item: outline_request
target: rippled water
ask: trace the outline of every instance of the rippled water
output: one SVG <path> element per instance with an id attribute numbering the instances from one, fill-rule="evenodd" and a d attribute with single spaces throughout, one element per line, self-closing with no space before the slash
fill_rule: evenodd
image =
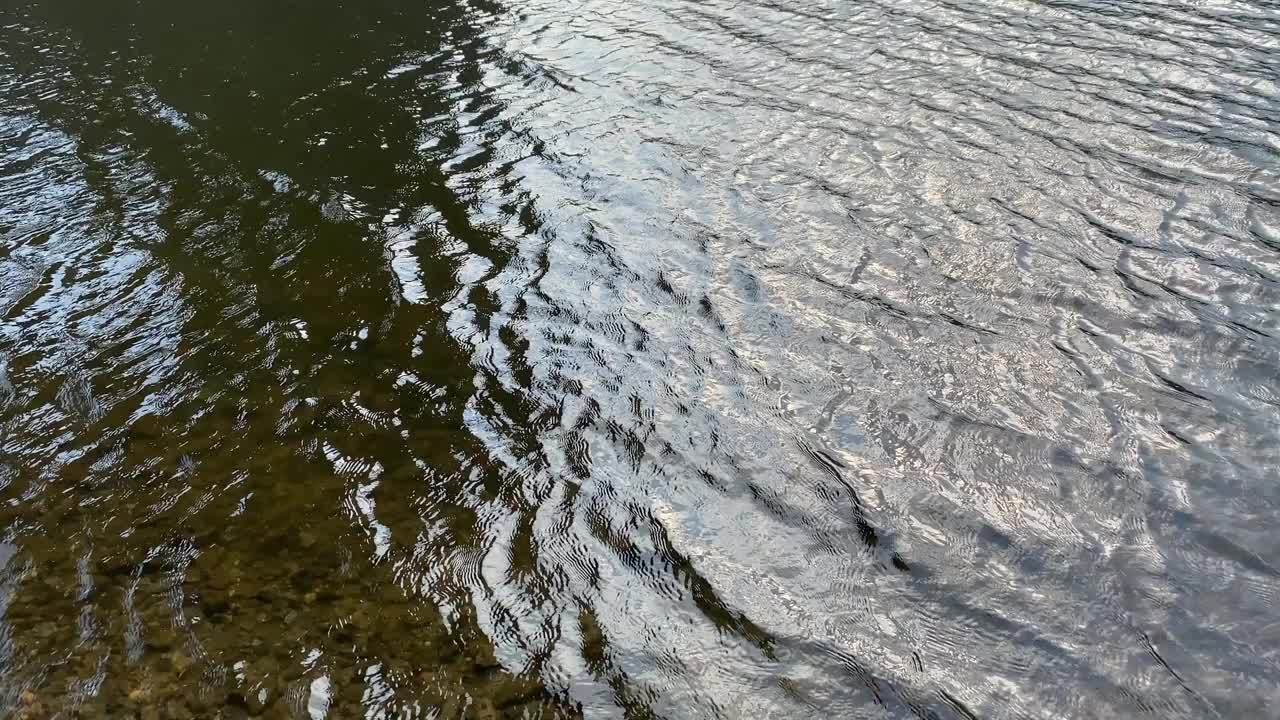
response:
<path id="1" fill-rule="evenodd" d="M 1280 6 L 1274 2 L 685 0 L 250 2 L 44 0 L 0 9 L 0 712 L 8 717 L 275 718 L 1262 718 L 1280 699 L 1280 69 Z"/>

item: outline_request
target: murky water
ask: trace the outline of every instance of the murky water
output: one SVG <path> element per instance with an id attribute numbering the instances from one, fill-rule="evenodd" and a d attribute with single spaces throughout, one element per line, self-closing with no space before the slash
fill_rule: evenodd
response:
<path id="1" fill-rule="evenodd" d="M 113 2 L 45 0 L 0 11 L 0 717 L 28 718 L 966 718 L 1263 717 L 1280 696 L 1280 8 L 1275 2 L 698 1 Z"/>

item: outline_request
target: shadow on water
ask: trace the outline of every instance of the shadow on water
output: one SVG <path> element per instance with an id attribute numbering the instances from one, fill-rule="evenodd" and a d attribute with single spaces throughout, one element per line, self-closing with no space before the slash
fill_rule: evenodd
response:
<path id="1" fill-rule="evenodd" d="M 52 2 L 3 15 L 4 274 L 0 359 L 3 369 L 3 554 L 0 709 L 16 717 L 194 717 L 279 716 L 568 717 L 573 705 L 544 687 L 536 668 L 502 662 L 478 621 L 466 587 L 486 551 L 478 507 L 508 492 L 462 422 L 473 383 L 468 350 L 431 309 L 459 292 L 456 252 L 428 230 L 409 239 L 419 259 L 416 302 L 407 302 L 389 266 L 381 217 L 400 208 L 434 207 L 442 227 L 498 259 L 486 228 L 469 225 L 467 200 L 417 147 L 427 119 L 467 111 L 496 114 L 501 104 L 474 82 L 489 49 L 474 31 L 500 8 L 436 3 L 81 3 Z M 438 135 L 438 154 L 454 150 L 465 140 L 457 123 Z M 419 60 L 413 68 L 398 67 L 410 49 Z"/>

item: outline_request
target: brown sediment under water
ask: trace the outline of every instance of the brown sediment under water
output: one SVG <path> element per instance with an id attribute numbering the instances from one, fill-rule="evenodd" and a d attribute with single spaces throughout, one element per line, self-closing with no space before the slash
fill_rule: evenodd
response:
<path id="1" fill-rule="evenodd" d="M 698 0 L 37 1 L 0 6 L 0 718 L 548 718 L 975 718 L 1264 718 L 1280 701 L 1280 4 L 1267 2 Z"/>

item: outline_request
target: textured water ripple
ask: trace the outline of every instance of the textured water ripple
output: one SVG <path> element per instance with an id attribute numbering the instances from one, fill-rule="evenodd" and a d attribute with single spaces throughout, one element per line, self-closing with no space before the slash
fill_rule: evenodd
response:
<path id="1" fill-rule="evenodd" d="M 8 12 L 0 36 L 0 198 L 0 486 L 6 530 L 0 550 L 0 703 L 22 713 L 459 717 L 582 715 L 588 717 L 1231 717 L 1262 714 L 1280 695 L 1276 512 L 1280 134 L 1280 13 L 1272 3 L 652 2 L 374 4 L 356 8 L 87 8 L 69 0 Z"/>

